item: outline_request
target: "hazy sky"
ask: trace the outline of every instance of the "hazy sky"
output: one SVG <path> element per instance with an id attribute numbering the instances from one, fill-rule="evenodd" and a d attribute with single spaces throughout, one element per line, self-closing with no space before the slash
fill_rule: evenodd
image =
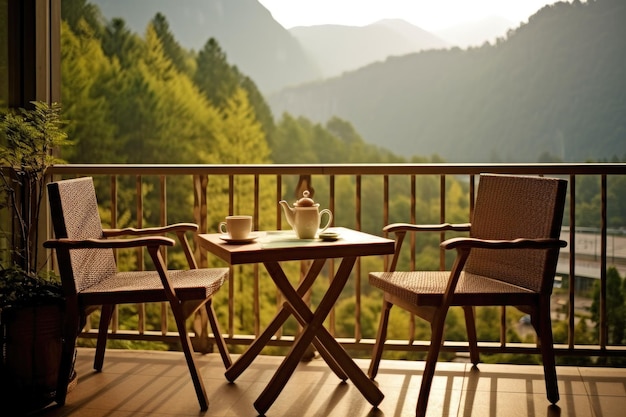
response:
<path id="1" fill-rule="evenodd" d="M 526 22 L 529 17 L 545 5 L 557 2 L 556 0 L 259 0 L 272 14 L 275 20 L 288 29 L 295 26 L 306 26 L 324 24 L 337 24 L 357 26 L 363 26 L 385 18 L 401 18 L 423 29 L 429 30 L 446 28 L 461 23 L 492 16 L 500 16 L 512 21 L 516 25 L 521 22 Z"/>

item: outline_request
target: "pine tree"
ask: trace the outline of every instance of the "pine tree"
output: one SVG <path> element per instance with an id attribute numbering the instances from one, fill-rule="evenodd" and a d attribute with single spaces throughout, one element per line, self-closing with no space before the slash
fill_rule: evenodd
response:
<path id="1" fill-rule="evenodd" d="M 93 36 L 93 30 L 83 19 L 76 24 L 80 32 L 76 35 L 66 23 L 62 23 L 62 46 L 61 73 L 63 86 L 62 93 L 62 100 L 64 104 L 64 116 L 69 120 L 68 135 L 74 141 L 75 145 L 66 149 L 64 158 L 73 163 L 124 162 L 118 158 L 121 154 L 122 144 L 114 139 L 116 135 L 115 127 L 110 121 L 110 108 L 106 96 L 107 86 L 117 73 L 117 69 L 103 53 L 98 39 Z"/>
<path id="2" fill-rule="evenodd" d="M 203 48 L 198 54 L 196 61 L 196 72 L 193 80 L 195 84 L 200 90 L 203 95 L 216 107 L 222 107 L 225 103 L 234 93 L 239 83 L 238 76 L 227 62 L 226 54 L 221 48 L 215 39 L 212 38 L 208 40 Z"/>
<path id="3" fill-rule="evenodd" d="M 216 146 L 212 152 L 201 149 L 200 157 L 210 163 L 225 164 L 263 164 L 270 163 L 269 154 L 269 148 L 261 125 L 257 119 L 253 109 L 248 101 L 246 92 L 242 88 L 237 88 L 234 95 L 227 100 L 224 107 L 220 110 L 221 120 L 221 127 L 216 133 Z M 253 209 L 253 177 L 237 176 L 235 180 L 235 195 L 236 203 L 235 212 L 242 214 L 251 214 Z M 226 197 L 229 193 L 220 193 L 219 189 L 226 191 L 227 184 L 225 179 L 219 179 L 210 183 L 212 192 L 215 210 L 209 212 L 213 217 L 213 221 L 216 225 L 220 218 L 229 213 L 224 213 L 224 209 L 227 205 Z M 266 208 L 270 209 L 275 208 L 274 197 L 267 196 L 259 199 Z M 269 184 L 265 184 L 262 189 L 270 193 L 273 187 Z M 222 194 L 223 201 L 217 202 Z"/>
<path id="4" fill-rule="evenodd" d="M 180 73 L 192 77 L 194 70 L 193 68 L 195 64 L 191 55 L 184 50 L 176 40 L 170 28 L 166 18 L 163 14 L 157 13 L 151 22 L 156 34 L 162 45 L 164 54 L 168 57 L 173 64 Z"/>

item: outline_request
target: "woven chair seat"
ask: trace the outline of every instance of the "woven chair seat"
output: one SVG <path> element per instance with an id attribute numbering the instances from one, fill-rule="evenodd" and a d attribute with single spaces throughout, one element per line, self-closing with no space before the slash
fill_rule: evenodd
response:
<path id="1" fill-rule="evenodd" d="M 374 272 L 369 274 L 369 281 L 371 285 L 416 306 L 437 306 L 441 304 L 450 275 L 450 271 L 398 271 L 394 272 Z M 462 272 L 455 290 L 455 295 L 452 301 L 452 305 L 501 305 L 513 303 L 518 303 L 524 305 L 534 303 L 539 295 L 535 292 L 509 283 L 478 275 Z"/>
<path id="2" fill-rule="evenodd" d="M 119 303 L 125 303 L 128 296 L 128 302 L 137 302 L 137 296 L 145 302 L 162 301 L 166 299 L 163 284 L 157 271 L 130 271 L 116 273 L 82 291 L 80 294 L 85 297 L 97 297 L 103 300 L 110 299 L 110 302 Z M 228 268 L 214 268 L 210 269 L 170 270 L 167 274 L 179 300 L 195 300 L 209 298 L 219 290 L 228 276 Z"/>

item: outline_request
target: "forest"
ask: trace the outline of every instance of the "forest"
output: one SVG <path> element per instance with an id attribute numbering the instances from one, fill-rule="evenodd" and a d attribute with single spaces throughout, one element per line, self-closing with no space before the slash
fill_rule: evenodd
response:
<path id="1" fill-rule="evenodd" d="M 286 113 L 276 117 L 252 80 L 228 62 L 227 54 L 215 39 L 208 39 L 200 51 L 188 51 L 179 44 L 169 29 L 166 15 L 156 14 L 141 35 L 130 31 L 122 18 L 103 20 L 97 7 L 84 0 L 63 0 L 62 5 L 62 105 L 72 146 L 62 149 L 61 157 L 70 163 L 140 164 L 145 163 L 202 164 L 353 163 L 411 163 L 444 162 L 439 156 L 398 156 L 383 148 L 366 143 L 349 121 L 333 116 L 323 124 Z M 577 226 L 598 227 L 600 178 L 583 176 L 577 184 Z M 609 227 L 618 229 L 626 227 L 626 176 L 609 181 Z M 381 295 L 375 291 L 363 295 L 362 337 L 374 338 L 381 305 Z M 455 202 L 449 210 L 450 221 L 466 221 L 467 184 L 450 178 L 449 201 Z M 170 186 L 168 197 L 168 212 L 171 221 L 186 221 L 184 206 L 189 199 L 189 187 Z M 344 296 L 336 307 L 337 337 L 353 334 L 354 300 Z M 498 340 L 499 311 L 482 308 L 478 313 L 479 340 Z M 428 214 L 439 201 L 437 178 L 424 178 L 416 185 L 421 191 L 420 210 Z M 424 268 L 437 267 L 437 236 L 420 238 L 418 266 Z M 266 279 L 262 291 L 263 321 L 268 321 L 275 310 L 276 295 Z M 400 312 L 392 316 L 390 339 L 407 339 L 408 316 Z M 456 340 L 464 337 L 462 316 L 453 310 L 449 315 L 447 339 Z M 390 202 L 391 218 L 400 222 L 407 206 L 406 195 L 392 194 Z M 237 315 L 237 329 L 243 333 L 253 334 L 250 306 L 242 306 Z M 130 222 L 133 217 L 133 198 L 124 191 L 118 201 L 123 220 Z M 377 233 L 373 228 L 375 214 L 364 212 L 364 230 Z M 564 335 L 559 332 L 561 323 L 555 323 L 555 337 L 558 343 L 567 339 L 567 328 L 563 326 Z M 511 329 L 515 329 L 522 313 L 507 314 Z M 121 314 L 131 323 L 133 319 L 133 306 L 124 306 Z M 416 339 L 427 339 L 429 330 L 425 325 L 417 329 Z M 237 194 L 246 195 L 252 186 L 243 182 L 237 186 Z M 156 213 L 146 213 L 145 224 L 157 224 Z M 591 327 L 582 334 L 590 340 L 597 336 Z M 618 273 L 619 283 L 623 306 L 626 290 Z M 150 184 L 145 187 L 147 207 L 152 197 Z M 227 305 L 218 299 L 215 304 L 219 313 Z M 364 194 L 376 184 L 363 181 Z M 624 343 L 624 334 L 618 334 L 612 343 Z M 225 201 L 211 201 L 209 212 Z M 523 340 L 515 331 L 511 331 L 510 340 Z M 221 217 L 212 216 L 211 223 L 214 230 Z M 593 314 L 580 325 L 593 324 Z M 210 187 L 225 187 L 224 183 L 212 183 Z M 250 270 L 243 268 L 237 274 L 250 274 Z M 273 204 L 266 210 L 276 210 Z"/>

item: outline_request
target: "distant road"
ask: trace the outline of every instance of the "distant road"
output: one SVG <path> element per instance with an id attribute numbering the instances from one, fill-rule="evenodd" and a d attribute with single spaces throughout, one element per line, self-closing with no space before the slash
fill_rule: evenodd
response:
<path id="1" fill-rule="evenodd" d="M 585 233 L 577 231 L 575 243 L 576 263 L 575 272 L 577 276 L 600 279 L 601 236 L 599 233 Z M 607 237 L 607 266 L 615 266 L 622 277 L 626 277 L 626 236 L 609 234 Z M 557 268 L 557 272 L 561 274 L 569 274 L 569 262 L 570 246 L 561 249 L 559 262 Z M 569 229 L 564 228 L 560 238 L 569 242 Z"/>

